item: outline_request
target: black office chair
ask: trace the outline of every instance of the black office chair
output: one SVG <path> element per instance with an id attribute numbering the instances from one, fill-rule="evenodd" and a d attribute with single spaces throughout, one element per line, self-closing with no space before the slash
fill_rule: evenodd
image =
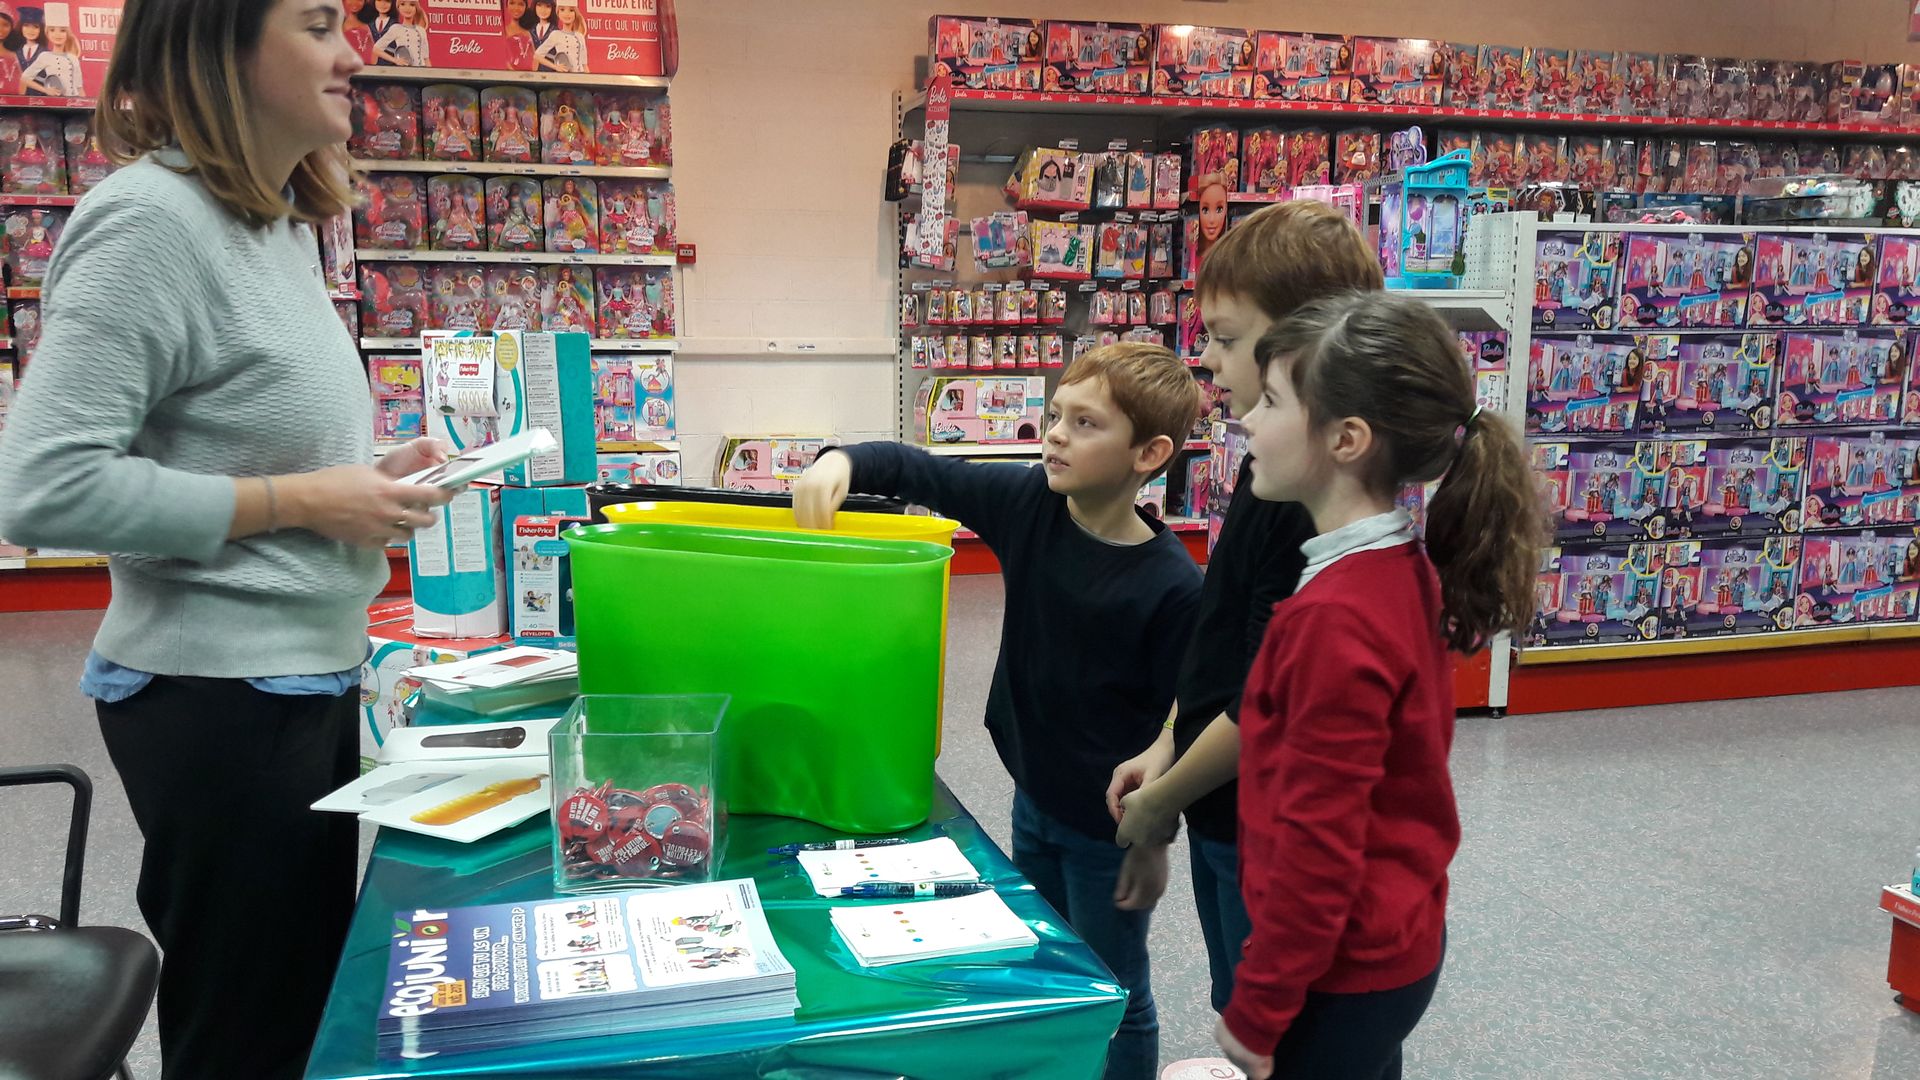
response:
<path id="1" fill-rule="evenodd" d="M 138 1035 L 156 991 L 159 966 L 158 952 L 145 936 L 120 927 L 78 925 L 80 896 L 92 788 L 87 774 L 70 764 L 0 768 L 0 787 L 65 783 L 75 790 L 66 852 L 59 920 L 39 915 L 0 918 L 0 1075 L 39 1080 L 99 1080 L 111 1076 L 131 1077 L 124 1060 Z"/>

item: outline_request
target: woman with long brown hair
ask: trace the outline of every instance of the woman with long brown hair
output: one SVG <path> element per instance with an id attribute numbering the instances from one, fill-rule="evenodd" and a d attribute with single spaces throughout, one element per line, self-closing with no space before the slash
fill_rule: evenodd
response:
<path id="1" fill-rule="evenodd" d="M 441 445 L 422 439 L 373 464 L 370 397 L 355 345 L 334 314 L 319 272 L 313 228 L 350 206 L 345 148 L 358 58 L 342 33 L 340 0 L 128 0 L 95 118 L 104 150 L 125 166 L 80 202 L 53 257 L 44 288 L 44 334 L 0 443 L 0 530 L 17 543 L 109 552 L 113 595 L 81 677 L 145 841 L 137 900 L 164 957 L 159 994 L 159 1027 L 165 1077 L 299 1077 L 355 902 L 357 823 L 307 807 L 358 773 L 358 672 L 367 652 L 365 609 L 389 577 L 382 549 L 430 522 L 446 494 L 395 480 L 445 457 Z"/>

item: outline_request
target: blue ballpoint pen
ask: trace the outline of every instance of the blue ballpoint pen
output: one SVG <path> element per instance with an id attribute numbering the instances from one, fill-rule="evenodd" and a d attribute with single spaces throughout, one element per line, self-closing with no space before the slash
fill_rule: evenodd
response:
<path id="1" fill-rule="evenodd" d="M 890 882 L 870 882 L 840 888 L 840 896 L 844 898 L 913 898 L 958 896 L 993 890 L 993 886 L 983 882 L 926 882 L 912 883 Z"/>
<path id="2" fill-rule="evenodd" d="M 767 849 L 767 854 L 778 856 L 791 856 L 803 851 L 818 851 L 849 850 L 898 845 L 908 843 L 905 838 L 887 838 L 863 840 L 844 839 L 833 841 L 788 844 Z"/>

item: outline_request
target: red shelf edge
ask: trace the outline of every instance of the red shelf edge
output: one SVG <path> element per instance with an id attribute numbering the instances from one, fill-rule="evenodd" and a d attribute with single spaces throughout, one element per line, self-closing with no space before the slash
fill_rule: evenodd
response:
<path id="1" fill-rule="evenodd" d="M 1920 685 L 1920 639 L 1903 638 L 1802 645 L 1789 648 L 1614 660 L 1603 663 L 1574 663 L 1515 666 L 1509 678 L 1509 711 L 1514 714 L 1562 712 Z"/>

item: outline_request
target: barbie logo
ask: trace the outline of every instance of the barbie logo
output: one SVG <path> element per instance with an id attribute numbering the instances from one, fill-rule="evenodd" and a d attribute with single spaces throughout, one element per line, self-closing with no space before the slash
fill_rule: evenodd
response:
<path id="1" fill-rule="evenodd" d="M 449 48 L 449 55 L 457 56 L 462 55 L 481 55 L 485 50 L 483 45 L 478 39 L 469 39 L 456 37 L 452 39 Z"/>
<path id="2" fill-rule="evenodd" d="M 631 45 L 613 44 L 609 46 L 606 56 L 610 60 L 637 61 L 641 59 L 641 53 Z"/>

